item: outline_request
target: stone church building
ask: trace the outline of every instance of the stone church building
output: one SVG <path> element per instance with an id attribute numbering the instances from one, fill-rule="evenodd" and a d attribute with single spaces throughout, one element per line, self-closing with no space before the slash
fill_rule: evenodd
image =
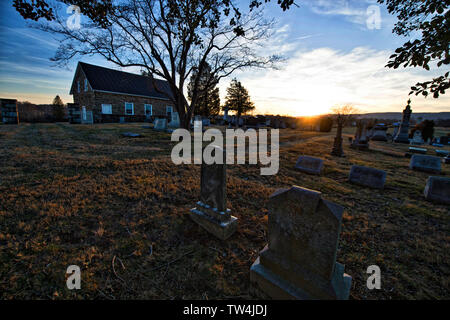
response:
<path id="1" fill-rule="evenodd" d="M 171 93 L 169 85 L 166 81 L 147 76 L 130 73 L 79 62 L 76 69 L 71 88 L 70 93 L 73 97 L 74 104 L 73 104 L 79 113 L 82 122 L 90 117 L 92 122 L 100 123 L 103 122 L 130 122 L 143 121 L 157 117 L 165 117 L 170 121 L 174 113 L 174 106 L 170 99 Z"/>

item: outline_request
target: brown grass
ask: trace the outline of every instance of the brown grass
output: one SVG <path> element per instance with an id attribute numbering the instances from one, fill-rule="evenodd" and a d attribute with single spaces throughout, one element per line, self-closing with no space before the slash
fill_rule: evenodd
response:
<path id="1" fill-rule="evenodd" d="M 333 134 L 281 130 L 280 172 L 275 176 L 259 176 L 259 166 L 243 165 L 230 165 L 228 169 L 228 206 L 239 219 L 239 230 L 228 242 L 216 239 L 191 221 L 187 215 L 199 197 L 200 166 L 194 165 L 174 166 L 170 160 L 170 135 L 141 128 L 141 124 L 113 124 L 88 126 L 63 124 L 25 124 L 18 126 L 0 126 L 0 291 L 3 299 L 163 299 L 180 298 L 194 299 L 255 298 L 249 294 L 249 268 L 267 241 L 267 201 L 270 194 L 278 188 L 294 184 L 321 191 L 324 197 L 345 207 L 338 257 L 338 261 L 346 265 L 346 270 L 353 278 L 351 299 L 449 299 L 449 251 L 449 207 L 425 202 L 422 193 L 428 174 L 408 170 L 408 160 L 393 153 L 401 154 L 409 147 L 380 142 L 370 144 L 378 151 L 365 152 L 349 149 L 347 140 L 344 147 L 346 158 L 330 157 Z M 386 190 L 377 191 L 348 184 L 346 179 L 352 164 L 371 166 L 388 171 Z M 325 158 L 324 174 L 320 177 L 306 175 L 292 169 L 300 153 Z M 72 263 L 82 268 L 82 290 L 69 291 L 65 284 L 65 270 Z M 382 289 L 370 291 L 366 288 L 367 266 L 378 264 L 382 272 Z M 142 133 L 142 138 L 123 138 L 119 134 L 128 131 Z M 444 166 L 443 174 L 450 175 L 450 167 Z"/>

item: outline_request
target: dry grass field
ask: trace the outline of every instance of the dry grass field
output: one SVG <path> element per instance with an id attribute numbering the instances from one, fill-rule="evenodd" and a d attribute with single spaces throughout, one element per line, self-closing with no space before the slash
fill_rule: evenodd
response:
<path id="1" fill-rule="evenodd" d="M 267 241 L 267 199 L 278 188 L 297 185 L 321 191 L 324 197 L 345 207 L 337 260 L 346 265 L 346 272 L 353 277 L 351 299 L 450 299 L 450 208 L 424 201 L 423 191 L 428 174 L 408 169 L 409 159 L 402 156 L 409 146 L 380 142 L 371 143 L 372 152 L 351 150 L 345 137 L 344 144 L 345 157 L 337 158 L 330 155 L 334 133 L 305 132 L 288 129 L 280 130 L 280 170 L 276 176 L 260 176 L 258 165 L 228 165 L 228 206 L 239 219 L 238 231 L 227 241 L 218 240 L 195 224 L 187 215 L 200 197 L 200 165 L 173 165 L 170 158 L 172 144 L 169 133 L 156 133 L 137 124 L 70 125 L 66 123 L 51 124 L 22 124 L 18 126 L 0 125 L 0 298 L 8 299 L 255 299 L 249 293 L 249 268 Z M 364 165 L 386 170 L 388 174 L 385 190 L 381 191 L 355 186 L 346 181 L 352 164 Z M 303 174 L 294 169 L 296 159 L 301 153 L 325 159 L 324 173 L 320 177 Z M 82 289 L 70 291 L 66 288 L 65 271 L 72 263 L 81 267 Z M 382 290 L 368 290 L 366 286 L 366 268 L 374 264 L 380 266 L 382 274 Z M 129 131 L 140 133 L 142 138 L 123 138 L 120 133 Z M 443 175 L 450 176 L 450 166 L 443 165 Z M 354 129 L 348 128 L 345 135 L 352 135 Z"/>

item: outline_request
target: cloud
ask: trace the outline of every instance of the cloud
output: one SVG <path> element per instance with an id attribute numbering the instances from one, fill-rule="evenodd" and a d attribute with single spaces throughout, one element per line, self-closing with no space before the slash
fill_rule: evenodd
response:
<path id="1" fill-rule="evenodd" d="M 369 7 L 374 6 L 380 8 L 375 1 L 368 0 L 364 1 L 346 0 L 306 0 L 305 3 L 310 9 L 310 10 L 316 14 L 322 15 L 337 16 L 342 16 L 348 21 L 359 25 L 366 30 L 369 16 L 374 14 L 373 10 L 368 10 Z"/>
<path id="2" fill-rule="evenodd" d="M 55 49 L 59 46 L 58 42 L 48 34 L 43 33 L 42 31 L 34 30 L 30 28 L 14 28 L 2 26 L 0 36 L 0 38 L 6 38 L 13 33 L 25 38 L 30 38 L 33 42 L 37 42 L 40 45 L 44 45 L 50 48 Z M 45 34 L 47 36 L 42 36 Z"/>
<path id="3" fill-rule="evenodd" d="M 443 96 L 438 99 L 408 96 L 411 86 L 419 81 L 428 80 L 442 71 L 431 73 L 418 69 L 389 69 L 384 67 L 391 52 L 383 50 L 379 51 L 365 47 L 358 47 L 346 52 L 325 47 L 307 51 L 299 51 L 279 70 L 270 70 L 247 72 L 240 72 L 236 76 L 248 90 L 257 107 L 257 113 L 300 115 L 326 114 L 332 106 L 350 103 L 364 112 L 402 111 L 407 99 L 411 97 L 413 110 L 417 111 L 449 111 L 450 97 Z M 228 83 L 221 83 L 221 92 L 225 94 L 225 88 Z"/>

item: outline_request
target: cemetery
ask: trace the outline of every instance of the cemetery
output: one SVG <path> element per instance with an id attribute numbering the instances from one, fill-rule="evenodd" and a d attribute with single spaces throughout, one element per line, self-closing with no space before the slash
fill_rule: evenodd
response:
<path id="1" fill-rule="evenodd" d="M 449 180 L 450 167 L 428 147 L 426 154 L 412 153 L 411 159 L 403 156 L 413 148 L 407 143 L 371 140 L 367 148 L 358 148 L 343 142 L 345 158 L 330 155 L 336 128 L 329 132 L 307 131 L 288 128 L 280 130 L 280 168 L 276 175 L 260 176 L 260 164 L 198 165 L 173 165 L 170 156 L 174 144 L 165 119 L 147 126 L 137 123 L 83 125 L 70 123 L 0 125 L 1 176 L 0 197 L 2 220 L 1 243 L 10 249 L 1 255 L 1 263 L 14 272 L 4 275 L 9 285 L 1 287 L 6 298 L 164 299 L 448 299 Z M 86 270 L 82 293 L 57 288 L 58 272 L 74 262 Z M 368 290 L 366 268 L 371 265 L 379 265 L 383 275 L 381 290 Z M 366 135 L 361 130 L 346 126 L 343 131 L 343 138 Z M 211 125 L 223 131 L 228 127 Z M 438 128 L 440 134 L 446 134 L 446 129 Z M 439 149 L 450 151 L 450 145 Z M 359 145 L 367 139 L 357 139 Z"/>
<path id="2" fill-rule="evenodd" d="M 290 311 L 296 319 L 304 315 L 305 300 L 450 300 L 450 190 L 449 29 L 450 1 L 429 0 L 327 1 L 260 0 L 242 1 L 154 1 L 17 0 L 1 2 L 0 40 L 4 43 L 0 61 L 0 296 L 2 300 L 143 301 L 147 318 L 219 318 L 283 319 L 277 311 Z M 114 304 L 130 317 L 138 313 L 137 308 Z M 337 309 L 310 306 L 316 310 L 337 313 Z M 363 318 L 367 310 L 352 313 Z"/>

